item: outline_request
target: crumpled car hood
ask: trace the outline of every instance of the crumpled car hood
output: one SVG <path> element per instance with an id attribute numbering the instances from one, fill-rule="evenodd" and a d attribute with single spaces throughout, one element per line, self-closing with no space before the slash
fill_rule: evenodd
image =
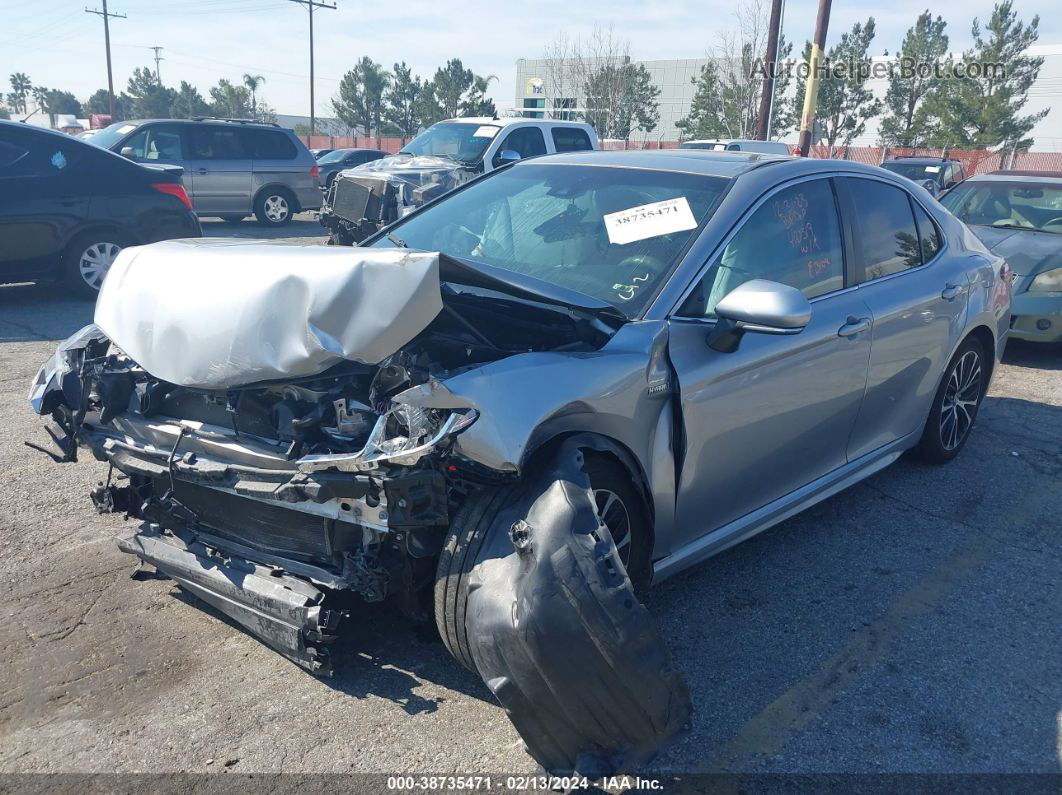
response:
<path id="1" fill-rule="evenodd" d="M 400 250 L 270 244 L 265 241 L 180 240 L 124 249 L 111 267 L 97 301 L 94 323 L 124 352 L 154 377 L 180 386 L 207 389 L 223 389 L 274 379 L 315 375 L 346 359 L 375 365 L 413 339 L 442 310 L 438 254 Z"/>

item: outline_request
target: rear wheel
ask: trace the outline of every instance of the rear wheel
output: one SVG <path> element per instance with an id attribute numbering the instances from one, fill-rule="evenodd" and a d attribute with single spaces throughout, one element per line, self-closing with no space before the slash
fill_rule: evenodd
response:
<path id="1" fill-rule="evenodd" d="M 118 234 L 105 230 L 81 235 L 74 239 L 65 250 L 62 259 L 62 278 L 68 288 L 81 297 L 94 300 L 98 293 L 105 277 L 118 254 L 128 244 L 125 238 Z"/>
<path id="2" fill-rule="evenodd" d="M 294 211 L 294 199 L 288 191 L 280 188 L 262 190 L 256 199 L 254 207 L 255 216 L 261 225 L 273 227 L 282 226 L 291 222 Z"/>
<path id="3" fill-rule="evenodd" d="M 438 629 L 445 646 L 461 664 L 472 671 L 476 671 L 465 629 L 465 612 L 469 594 L 469 576 L 478 559 L 485 540 L 499 513 L 520 498 L 521 485 L 486 488 L 470 496 L 453 517 L 440 554 L 435 583 L 435 616 Z M 599 518 L 608 529 L 622 561 L 636 590 L 647 586 L 650 574 L 648 515 L 643 501 L 632 485 L 630 475 L 618 464 L 606 456 L 587 451 L 585 455 L 585 470 L 589 478 Z"/>
<path id="4" fill-rule="evenodd" d="M 967 441 L 987 386 L 988 370 L 984 348 L 977 339 L 967 338 L 949 363 L 937 393 L 919 444 L 915 450 L 916 456 L 930 463 L 944 463 L 954 458 L 961 450 Z"/>

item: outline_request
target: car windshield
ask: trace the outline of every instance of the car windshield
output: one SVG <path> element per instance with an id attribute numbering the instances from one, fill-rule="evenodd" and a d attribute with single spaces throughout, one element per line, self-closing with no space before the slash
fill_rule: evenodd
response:
<path id="1" fill-rule="evenodd" d="M 684 173 L 615 167 L 526 164 L 502 171 L 453 194 L 390 228 L 390 234 L 372 243 L 379 248 L 403 244 L 424 251 L 439 251 L 473 264 L 482 263 L 538 279 L 603 300 L 633 318 L 641 311 L 711 212 L 727 183 L 726 179 Z"/>
<path id="2" fill-rule="evenodd" d="M 500 129 L 498 125 L 454 122 L 456 123 L 438 123 L 416 137 L 403 147 L 401 152 L 422 156 L 443 156 L 466 163 L 477 162 Z"/>
<path id="3" fill-rule="evenodd" d="M 354 150 L 334 150 L 318 159 L 318 164 L 325 164 L 341 162 L 350 155 L 354 153 Z"/>
<path id="4" fill-rule="evenodd" d="M 881 167 L 916 182 L 923 182 L 928 179 L 939 183 L 943 173 L 943 163 L 937 163 L 930 164 L 920 163 L 893 162 L 884 162 Z"/>
<path id="5" fill-rule="evenodd" d="M 1054 233 L 1062 233 L 1062 185 L 1048 184 L 1030 181 L 979 181 L 975 180 L 962 183 L 943 198 L 942 203 L 961 220 L 969 224 L 990 226 L 1015 227 Z"/>
<path id="6" fill-rule="evenodd" d="M 694 149 L 717 150 L 726 150 L 726 144 L 721 142 L 684 142 L 679 145 L 679 149 Z"/>
<path id="7" fill-rule="evenodd" d="M 90 143 L 105 149 L 109 149 L 128 134 L 137 128 L 136 124 L 129 122 L 117 122 L 97 132 L 86 140 Z"/>

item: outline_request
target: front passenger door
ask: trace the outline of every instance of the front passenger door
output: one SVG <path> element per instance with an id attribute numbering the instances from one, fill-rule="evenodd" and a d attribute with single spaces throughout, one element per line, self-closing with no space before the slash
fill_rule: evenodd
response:
<path id="1" fill-rule="evenodd" d="M 677 485 L 676 522 L 679 545 L 737 520 L 846 464 L 846 446 L 862 401 L 870 353 L 870 312 L 859 296 L 845 288 L 845 256 L 835 197 L 829 178 L 799 182 L 767 196 L 726 243 L 669 326 L 669 355 L 678 377 L 685 450 Z M 715 322 L 713 310 L 718 301 L 741 283 L 757 278 L 784 283 L 802 290 L 812 303 L 811 322 L 799 333 L 788 337 L 747 333 L 734 353 L 721 353 L 707 347 L 706 339 Z"/>

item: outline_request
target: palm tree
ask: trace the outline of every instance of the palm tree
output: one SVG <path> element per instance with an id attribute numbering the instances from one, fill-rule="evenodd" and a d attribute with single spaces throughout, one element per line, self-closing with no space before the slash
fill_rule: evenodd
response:
<path id="1" fill-rule="evenodd" d="M 264 76 L 245 73 L 243 76 L 243 83 L 251 91 L 252 105 L 252 114 L 253 118 L 257 119 L 257 110 L 256 93 L 261 84 L 265 82 Z"/>
<path id="2" fill-rule="evenodd" d="M 10 75 L 9 81 L 13 90 L 9 97 L 12 101 L 13 109 L 17 112 L 25 113 L 27 111 L 26 98 L 32 90 L 33 86 L 28 76 L 24 73 L 18 72 Z"/>

